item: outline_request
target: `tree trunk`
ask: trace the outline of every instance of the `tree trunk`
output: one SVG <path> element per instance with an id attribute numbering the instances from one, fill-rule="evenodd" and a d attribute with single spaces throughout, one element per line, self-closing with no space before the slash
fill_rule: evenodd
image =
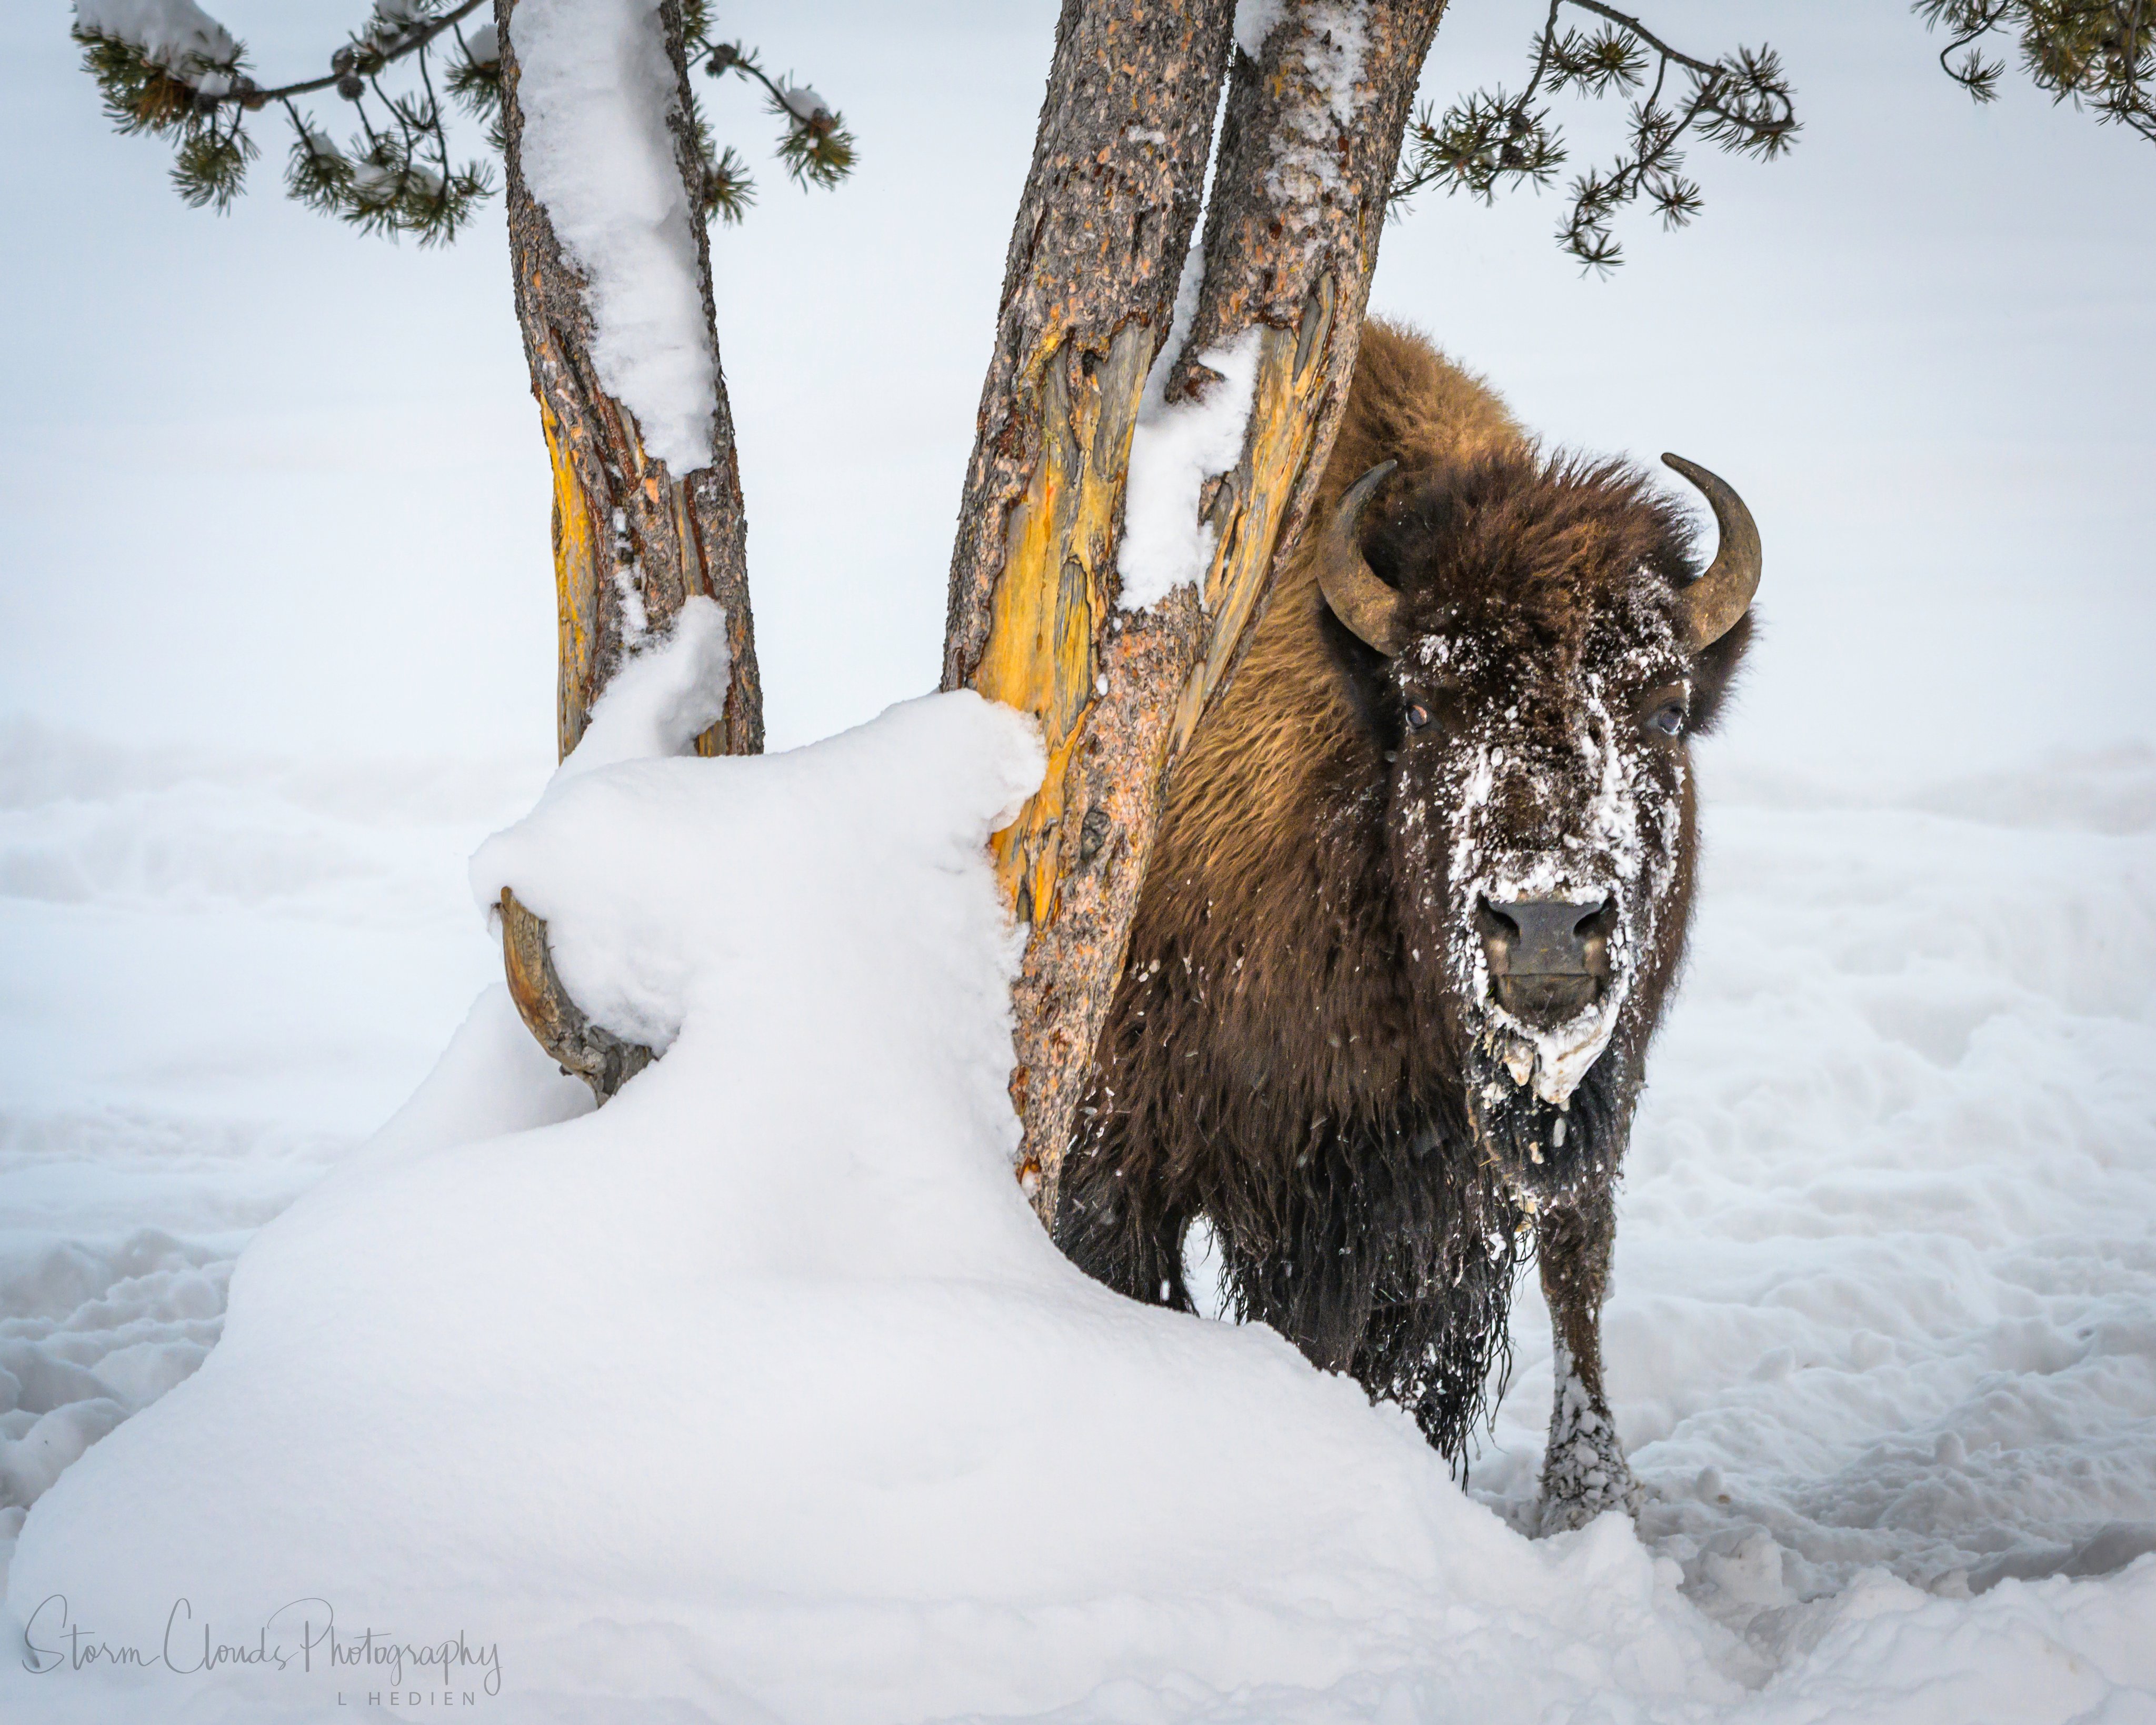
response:
<path id="1" fill-rule="evenodd" d="M 1146 613 L 1118 613 L 1116 565 L 1129 450 L 1145 380 L 1169 327 L 1178 282 L 1197 217 L 1233 13 L 1231 0 L 1065 0 L 1031 171 L 1018 213 L 953 560 L 943 687 L 970 686 L 1039 717 L 1049 750 L 1046 781 L 1013 825 L 991 840 L 999 883 L 1032 935 L 1016 994 L 1019 1035 L 1011 1092 L 1025 1128 L 1025 1178 L 1052 1171 L 1117 973 L 1153 823 L 1172 692 L 1207 634 L 1195 596 L 1186 590 Z"/>
<path id="2" fill-rule="evenodd" d="M 533 196 L 522 172 L 523 117 L 514 24 L 519 0 L 495 0 L 501 54 L 507 213 L 516 305 L 553 472 L 553 542 L 559 624 L 557 747 L 565 757 L 582 737 L 592 706 L 630 646 L 648 630 L 664 629 L 691 593 L 711 596 L 726 611 L 732 674 L 724 715 L 696 743 L 701 755 L 760 753 L 764 732 L 747 578 L 745 520 L 729 404 L 719 371 L 707 235 L 701 219 L 703 169 L 681 118 L 688 111 L 688 74 L 678 0 L 664 0 L 659 9 L 680 93 L 671 122 L 696 246 L 716 377 L 711 465 L 678 476 L 644 449 L 633 414 L 602 386 L 592 356 L 593 322 L 584 277 L 564 252 L 546 209 Z"/>
<path id="3" fill-rule="evenodd" d="M 1253 406 L 1242 459 L 1207 499 L 1215 547 L 1200 588 L 1181 588 L 1147 611 L 1118 612 L 1116 560 L 1132 427 L 1189 233 L 1183 203 L 1199 186 L 1224 18 L 1192 7 L 1180 28 L 1131 0 L 1066 0 L 1034 167 L 1019 211 L 953 570 L 944 686 L 968 685 L 1040 716 L 1050 753 L 1045 787 L 992 845 L 1001 884 L 1031 933 L 1018 986 L 1013 1097 L 1024 1131 L 1020 1175 L 1045 1215 L 1052 1216 L 1056 1173 L 1116 983 L 1173 757 L 1229 675 L 1280 557 L 1305 521 L 1344 404 L 1389 184 L 1417 80 L 1444 0 L 1373 0 L 1362 8 L 1287 0 L 1257 59 L 1236 52 L 1194 324 L 1168 381 L 1170 400 L 1200 395 L 1219 379 L 1193 357 L 1261 326 Z M 1169 140 L 1137 196 L 1116 169 L 1137 155 L 1141 127 Z"/>
<path id="4" fill-rule="evenodd" d="M 731 415 L 718 356 L 700 156 L 687 130 L 688 74 L 679 0 L 661 0 L 659 13 L 679 92 L 670 124 L 695 243 L 714 379 L 711 465 L 678 475 L 644 447 L 634 414 L 602 385 L 593 354 L 594 324 L 588 285 L 524 177 L 516 24 L 519 0 L 495 0 L 501 58 L 507 212 L 515 301 L 553 475 L 552 536 L 558 614 L 557 752 L 565 757 L 583 737 L 593 705 L 629 651 L 649 634 L 665 630 L 692 593 L 710 596 L 725 610 L 731 675 L 722 717 L 696 741 L 700 755 L 760 753 L 764 742 L 762 700 L 747 581 L 744 514 Z M 505 891 L 501 903 L 506 971 L 521 1016 L 544 1047 L 605 1100 L 651 1055 L 590 1023 L 563 990 L 547 949 L 545 924 Z"/>
<path id="5" fill-rule="evenodd" d="M 1359 10 L 1360 41 L 1342 31 L 1343 9 L 1331 0 L 1286 0 L 1257 58 L 1236 54 L 1204 236 L 1204 279 L 1189 335 L 1167 384 L 1168 400 L 1203 394 L 1215 378 L 1197 359 L 1255 327 L 1261 329 L 1252 409 L 1241 462 L 1221 481 L 1210 512 L 1218 534 L 1204 603 L 1214 626 L 1204 662 L 1182 690 L 1171 747 L 1178 752 L 1232 673 L 1279 567 L 1304 530 L 1347 402 L 1391 184 L 1416 85 L 1446 0 L 1371 0 Z"/>

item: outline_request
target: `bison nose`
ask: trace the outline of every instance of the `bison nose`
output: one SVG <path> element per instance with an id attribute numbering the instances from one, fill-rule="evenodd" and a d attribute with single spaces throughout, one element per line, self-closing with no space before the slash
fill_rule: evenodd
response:
<path id="1" fill-rule="evenodd" d="M 1481 900 L 1477 917 L 1493 992 L 1499 1004 L 1519 1019 L 1542 1024 L 1556 1024 L 1575 1016 L 1597 999 L 1609 976 L 1608 937 L 1613 916 L 1612 901 L 1606 897 L 1589 901 L 1547 900 Z"/>

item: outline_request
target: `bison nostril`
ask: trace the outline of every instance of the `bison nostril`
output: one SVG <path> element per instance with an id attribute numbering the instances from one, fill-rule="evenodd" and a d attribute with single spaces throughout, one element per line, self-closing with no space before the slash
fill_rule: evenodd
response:
<path id="1" fill-rule="evenodd" d="M 1486 939 L 1492 939 L 1507 944 L 1518 939 L 1521 932 L 1518 922 L 1485 896 L 1478 904 L 1478 929 Z"/>
<path id="2" fill-rule="evenodd" d="M 1494 973 L 1512 976 L 1578 976 L 1605 973 L 1607 961 L 1607 939 L 1614 916 L 1613 902 L 1607 896 L 1589 903 L 1573 900 L 1483 900 L 1478 908 L 1478 927 Z"/>

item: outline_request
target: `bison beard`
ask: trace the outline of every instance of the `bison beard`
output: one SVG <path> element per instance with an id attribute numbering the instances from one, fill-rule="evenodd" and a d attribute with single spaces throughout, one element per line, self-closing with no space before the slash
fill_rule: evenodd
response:
<path id="1" fill-rule="evenodd" d="M 1241 670 L 1177 764 L 1119 983 L 1055 1199 L 1055 1237 L 1081 1268 L 1134 1298 L 1189 1311 L 1183 1240 L 1200 1218 L 1214 1230 L 1233 1314 L 1272 1326 L 1315 1363 L 1410 1409 L 1430 1442 L 1464 1475 L 1470 1435 L 1503 1392 L 1512 1277 L 1533 1250 L 1556 1328 L 1557 1397 L 1543 1481 L 1545 1530 L 1639 1503 L 1602 1393 L 1599 1329 L 1614 1231 L 1613 1193 L 1651 1037 L 1682 959 L 1697 845 L 1686 737 L 1711 726 L 1748 640 L 1758 544 L 1742 503 L 1710 473 L 1671 459 L 1713 503 L 1722 542 L 1712 567 L 1698 573 L 1683 513 L 1627 465 L 1546 459 L 1486 388 L 1406 331 L 1368 326 L 1342 429 L 1305 542 L 1284 569 Z M 1571 1023 L 1523 1020 L 1498 1004 L 1553 1016 L 1595 992 Z M 1578 904 L 1577 961 L 1551 957 Z"/>

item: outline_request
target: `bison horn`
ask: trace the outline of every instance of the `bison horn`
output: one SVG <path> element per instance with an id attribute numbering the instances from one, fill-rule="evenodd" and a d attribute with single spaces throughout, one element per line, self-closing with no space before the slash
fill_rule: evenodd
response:
<path id="1" fill-rule="evenodd" d="M 1394 471 L 1398 463 L 1389 459 L 1369 470 L 1348 489 L 1327 524 L 1318 546 L 1317 559 L 1318 585 L 1326 602 L 1339 621 L 1370 647 L 1389 658 L 1404 644 L 1400 616 L 1401 594 L 1375 575 L 1361 550 L 1356 527 L 1363 508 L 1379 485 Z"/>
<path id="2" fill-rule="evenodd" d="M 1762 545 L 1753 516 L 1738 493 L 1714 473 L 1683 458 L 1666 452 L 1661 459 L 1697 488 L 1709 501 L 1717 524 L 1718 546 L 1712 565 L 1697 580 L 1679 591 L 1680 621 L 1687 651 L 1697 653 L 1727 634 L 1745 614 L 1758 587 L 1762 568 Z"/>

